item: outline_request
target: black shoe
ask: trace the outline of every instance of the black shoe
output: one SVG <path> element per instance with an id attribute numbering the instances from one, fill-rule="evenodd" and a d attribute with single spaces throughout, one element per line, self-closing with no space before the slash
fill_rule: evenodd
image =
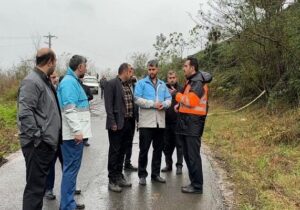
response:
<path id="1" fill-rule="evenodd" d="M 76 204 L 76 210 L 79 209 L 85 209 L 85 205 L 83 204 Z"/>
<path id="2" fill-rule="evenodd" d="M 121 187 L 130 187 L 133 185 L 131 183 L 126 180 L 126 179 L 122 177 L 123 178 L 120 178 L 117 182 L 117 184 Z"/>
<path id="3" fill-rule="evenodd" d="M 180 189 L 185 188 L 192 186 L 191 185 L 191 184 L 188 185 L 180 187 L 182 188 Z"/>
<path id="4" fill-rule="evenodd" d="M 182 174 L 182 167 L 180 167 L 178 166 L 176 170 L 176 174 L 178 175 Z"/>
<path id="5" fill-rule="evenodd" d="M 46 190 L 44 197 L 49 200 L 55 200 L 56 198 L 56 196 L 54 195 L 52 190 Z"/>
<path id="6" fill-rule="evenodd" d="M 84 146 L 89 147 L 91 145 L 87 142 L 84 142 Z"/>
<path id="7" fill-rule="evenodd" d="M 172 167 L 168 166 L 164 167 L 161 171 L 162 172 L 168 172 L 172 171 Z"/>
<path id="8" fill-rule="evenodd" d="M 203 189 L 201 188 L 196 188 L 191 185 L 186 186 L 181 188 L 182 193 L 188 193 L 199 194 L 203 194 Z"/>
<path id="9" fill-rule="evenodd" d="M 139 169 L 131 164 L 127 164 L 124 166 L 124 170 L 127 171 L 136 171 Z"/>
<path id="10" fill-rule="evenodd" d="M 143 177 L 139 179 L 139 184 L 145 186 L 146 184 L 146 178 Z"/>
<path id="11" fill-rule="evenodd" d="M 75 195 L 80 195 L 81 194 L 81 190 L 80 189 L 76 189 L 75 191 Z"/>
<path id="12" fill-rule="evenodd" d="M 159 176 L 154 176 L 156 177 L 152 177 L 151 180 L 155 182 L 164 183 L 166 183 L 166 180 L 163 178 Z"/>
<path id="13" fill-rule="evenodd" d="M 114 192 L 122 192 L 122 188 L 117 184 L 115 183 L 109 183 L 108 185 L 108 189 Z"/>

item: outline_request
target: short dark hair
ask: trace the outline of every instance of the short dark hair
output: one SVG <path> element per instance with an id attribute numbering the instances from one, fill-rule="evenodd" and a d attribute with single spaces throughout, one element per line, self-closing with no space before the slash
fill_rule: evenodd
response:
<path id="1" fill-rule="evenodd" d="M 198 61 L 197 58 L 192 57 L 188 57 L 186 60 L 186 61 L 190 61 L 190 65 L 194 67 L 195 71 L 198 72 L 198 67 L 199 69 L 198 65 Z"/>
<path id="2" fill-rule="evenodd" d="M 121 75 L 124 71 L 129 70 L 129 64 L 127 63 L 122 63 L 119 68 L 118 70 L 118 74 Z"/>
<path id="3" fill-rule="evenodd" d="M 150 60 L 149 62 L 148 60 L 147 66 L 156 67 L 157 69 L 158 65 L 158 60 Z"/>
<path id="4" fill-rule="evenodd" d="M 49 52 L 40 56 L 37 55 L 36 58 L 36 65 L 39 66 L 43 66 L 45 65 L 49 62 L 51 62 L 55 61 L 56 57 L 54 52 L 51 49 Z"/>
<path id="5" fill-rule="evenodd" d="M 75 55 L 70 59 L 69 66 L 74 72 L 77 69 L 79 65 L 85 63 L 83 64 L 87 63 L 87 59 L 84 57 L 80 55 Z"/>

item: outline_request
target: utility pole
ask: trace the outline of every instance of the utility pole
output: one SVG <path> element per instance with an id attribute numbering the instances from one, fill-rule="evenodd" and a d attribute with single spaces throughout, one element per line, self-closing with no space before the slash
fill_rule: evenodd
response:
<path id="1" fill-rule="evenodd" d="M 47 36 L 43 36 L 48 39 L 48 42 L 44 42 L 49 45 L 49 48 L 53 47 L 52 46 L 52 38 L 59 38 L 57 36 L 49 34 L 51 33 L 49 32 Z"/>

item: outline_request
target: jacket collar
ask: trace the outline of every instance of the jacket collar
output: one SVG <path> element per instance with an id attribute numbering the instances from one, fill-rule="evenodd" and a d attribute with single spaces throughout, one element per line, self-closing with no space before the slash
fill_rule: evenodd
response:
<path id="1" fill-rule="evenodd" d="M 79 79 L 73 70 L 69 67 L 68 68 L 66 74 L 67 75 L 69 75 L 73 77 L 77 80 L 79 81 Z"/>
<path id="2" fill-rule="evenodd" d="M 189 77 L 188 80 L 191 81 L 202 81 L 203 83 L 204 79 L 200 71 L 197 72 Z"/>
<path id="3" fill-rule="evenodd" d="M 49 79 L 47 75 L 38 68 L 36 66 L 34 70 L 47 84 L 49 80 Z"/>
<path id="4" fill-rule="evenodd" d="M 151 84 L 153 84 L 153 83 L 148 75 L 145 79 L 146 81 L 147 82 Z M 155 85 L 160 84 L 163 82 L 157 78 L 157 84 Z"/>

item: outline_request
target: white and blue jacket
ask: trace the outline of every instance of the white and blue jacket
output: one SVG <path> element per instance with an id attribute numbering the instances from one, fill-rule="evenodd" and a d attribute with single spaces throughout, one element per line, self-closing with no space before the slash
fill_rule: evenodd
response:
<path id="1" fill-rule="evenodd" d="M 68 68 L 67 72 L 63 79 L 60 83 L 57 89 L 57 94 L 59 102 L 60 107 L 62 112 L 62 128 L 63 140 L 73 140 L 75 135 L 79 134 L 83 134 L 83 138 L 87 138 L 92 137 L 91 128 L 91 118 L 89 108 L 89 104 L 88 99 L 85 92 L 82 87 L 77 76 L 71 68 Z"/>
<path id="2" fill-rule="evenodd" d="M 170 108 L 172 98 L 165 83 L 158 78 L 155 86 L 148 76 L 136 83 L 134 95 L 135 102 L 139 107 L 139 128 L 156 128 L 158 124 L 159 128 L 165 128 L 165 109 Z M 159 110 L 154 108 L 154 104 L 157 102 L 161 102 L 165 108 L 163 110 Z"/>

